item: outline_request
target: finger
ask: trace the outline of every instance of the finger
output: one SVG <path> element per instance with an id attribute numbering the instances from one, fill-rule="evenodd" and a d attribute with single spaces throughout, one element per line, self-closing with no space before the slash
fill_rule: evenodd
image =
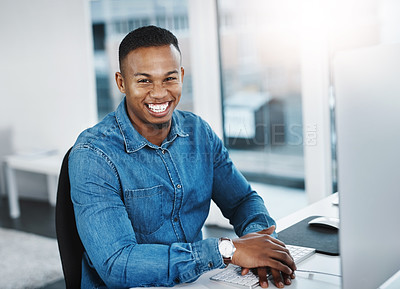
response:
<path id="1" fill-rule="evenodd" d="M 278 270 L 279 270 L 287 274 L 292 274 L 297 268 L 292 256 L 290 254 L 287 250 L 280 250 L 282 249 L 274 250 L 274 249 L 268 251 L 268 256 L 265 256 L 266 259 L 269 258 L 270 264 L 265 265 Z M 290 270 L 289 271 L 284 269 L 283 268 L 282 266 L 290 268 Z M 278 264 L 273 261 L 275 261 L 282 264 L 280 265 Z M 275 267 L 275 265 L 277 265 L 280 267 Z"/>
<path id="2" fill-rule="evenodd" d="M 293 273 L 293 271 L 286 263 L 279 260 L 274 259 L 270 259 L 262 266 L 266 266 L 284 273 L 289 275 Z"/>
<path id="3" fill-rule="evenodd" d="M 249 274 L 249 269 L 247 268 L 242 268 L 241 270 L 241 274 L 242 276 L 247 274 L 248 272 Z"/>
<path id="4" fill-rule="evenodd" d="M 258 234 L 268 235 L 272 235 L 275 231 L 276 228 L 275 225 L 273 225 L 269 227 L 260 231 L 256 232 Z"/>
<path id="5" fill-rule="evenodd" d="M 290 253 L 290 252 L 288 253 L 290 258 L 290 263 L 288 263 L 291 268 L 293 271 L 291 275 L 293 275 L 293 279 L 295 278 L 294 271 L 297 270 L 297 267 L 293 257 Z"/>
<path id="6" fill-rule="evenodd" d="M 268 228 L 261 231 L 259 232 L 263 232 L 265 234 L 272 235 L 276 228 L 275 225 L 273 225 Z"/>
<path id="7" fill-rule="evenodd" d="M 274 281 L 275 286 L 278 288 L 283 288 L 284 286 L 283 280 L 281 274 L 281 272 L 275 269 L 271 269 L 271 273 Z"/>
<path id="8" fill-rule="evenodd" d="M 286 248 L 282 251 L 285 252 L 282 257 L 286 260 L 283 261 L 293 270 L 293 272 L 298 269 L 296 265 L 293 257 L 290 253 L 290 251 Z"/>
<path id="9" fill-rule="evenodd" d="M 256 269 L 258 270 L 257 271 L 259 279 L 259 283 L 262 288 L 268 288 L 267 272 L 267 268 L 265 267 L 261 267 Z"/>
<path id="10" fill-rule="evenodd" d="M 283 281 L 285 285 L 289 285 L 293 282 L 291 282 L 291 278 L 290 275 L 283 273 L 282 274 Z"/>
<path id="11" fill-rule="evenodd" d="M 273 234 L 276 228 L 275 225 L 272 225 L 271 227 L 264 229 L 263 230 L 251 233 L 249 233 L 241 237 L 240 238 L 240 239 L 257 238 L 261 235 L 265 235 L 271 238 L 272 239 L 277 240 L 274 238 L 269 236 Z M 278 242 L 282 245 L 285 245 L 280 241 Z"/>

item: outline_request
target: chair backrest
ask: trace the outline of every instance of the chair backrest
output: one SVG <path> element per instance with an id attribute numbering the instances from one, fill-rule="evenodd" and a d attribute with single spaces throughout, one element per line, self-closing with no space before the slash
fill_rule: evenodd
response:
<path id="1" fill-rule="evenodd" d="M 84 249 L 77 231 L 73 207 L 70 192 L 70 184 L 68 170 L 68 159 L 71 148 L 66 154 L 63 160 L 59 177 L 56 207 L 56 232 L 64 276 L 66 287 L 67 289 L 72 288 L 80 288 L 81 284 L 82 257 Z"/>

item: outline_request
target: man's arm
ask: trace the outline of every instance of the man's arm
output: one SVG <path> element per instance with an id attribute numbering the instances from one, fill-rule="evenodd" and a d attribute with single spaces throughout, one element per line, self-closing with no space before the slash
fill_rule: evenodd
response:
<path id="1" fill-rule="evenodd" d="M 266 275 L 266 268 L 271 269 L 275 285 L 280 288 L 291 283 L 290 278 L 294 278 L 294 270 L 296 270 L 296 266 L 288 250 L 282 242 L 276 239 L 275 222 L 270 216 L 261 197 L 256 192 L 252 190 L 248 182 L 236 168 L 229 157 L 227 150 L 219 139 L 211 132 L 211 139 L 213 139 L 214 151 L 214 170 L 213 199 L 221 210 L 224 216 L 228 218 L 235 229 L 236 234 L 243 237 L 234 240 L 236 251 L 233 256 L 232 262 L 244 268 L 243 273 L 247 272 L 249 268 L 258 268 L 260 279 L 260 284 L 263 288 L 268 286 Z"/>
<path id="2" fill-rule="evenodd" d="M 220 139 L 216 135 L 209 127 L 210 139 L 213 146 L 214 158 L 213 185 L 213 192 L 212 197 L 214 201 L 220 209 L 222 213 L 230 222 L 234 227 L 235 231 L 238 236 L 242 236 L 250 233 L 257 232 L 270 227 L 276 225 L 275 221 L 270 216 L 261 197 L 253 190 L 248 182 L 235 166 L 230 158 L 227 150 Z M 272 235 L 276 237 L 275 231 Z"/>
<path id="3" fill-rule="evenodd" d="M 87 146 L 83 147 L 75 147 L 70 154 L 69 165 L 69 170 L 71 185 L 71 195 L 74 207 L 78 231 L 86 252 L 97 272 L 108 287 L 167 286 L 171 286 L 177 283 L 194 281 L 204 272 L 223 266 L 222 258 L 218 250 L 218 240 L 214 238 L 192 243 L 174 243 L 169 245 L 157 244 L 138 244 L 133 228 L 124 204 L 117 170 L 105 154 L 99 150 Z"/>

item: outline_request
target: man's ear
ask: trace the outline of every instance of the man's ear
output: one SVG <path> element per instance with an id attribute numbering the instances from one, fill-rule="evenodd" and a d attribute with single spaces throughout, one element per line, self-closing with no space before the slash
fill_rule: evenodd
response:
<path id="1" fill-rule="evenodd" d="M 121 73 L 120 72 L 116 72 L 115 74 L 115 78 L 117 86 L 121 93 L 125 94 L 126 93 L 125 90 L 125 85 L 123 77 Z"/>
<path id="2" fill-rule="evenodd" d="M 182 65 L 180 69 L 181 69 L 181 81 L 183 84 L 184 74 L 184 68 Z"/>

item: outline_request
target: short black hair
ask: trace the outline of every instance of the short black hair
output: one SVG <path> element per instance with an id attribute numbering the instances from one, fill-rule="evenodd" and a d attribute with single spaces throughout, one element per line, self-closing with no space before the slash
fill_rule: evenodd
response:
<path id="1" fill-rule="evenodd" d="M 181 54 L 177 38 L 168 30 L 166 29 L 151 25 L 138 28 L 134 30 L 127 34 L 120 44 L 119 49 L 119 66 L 122 73 L 122 63 L 126 56 L 132 51 L 139 48 L 144 47 L 149 47 L 169 45 L 173 45 L 178 51 Z"/>

